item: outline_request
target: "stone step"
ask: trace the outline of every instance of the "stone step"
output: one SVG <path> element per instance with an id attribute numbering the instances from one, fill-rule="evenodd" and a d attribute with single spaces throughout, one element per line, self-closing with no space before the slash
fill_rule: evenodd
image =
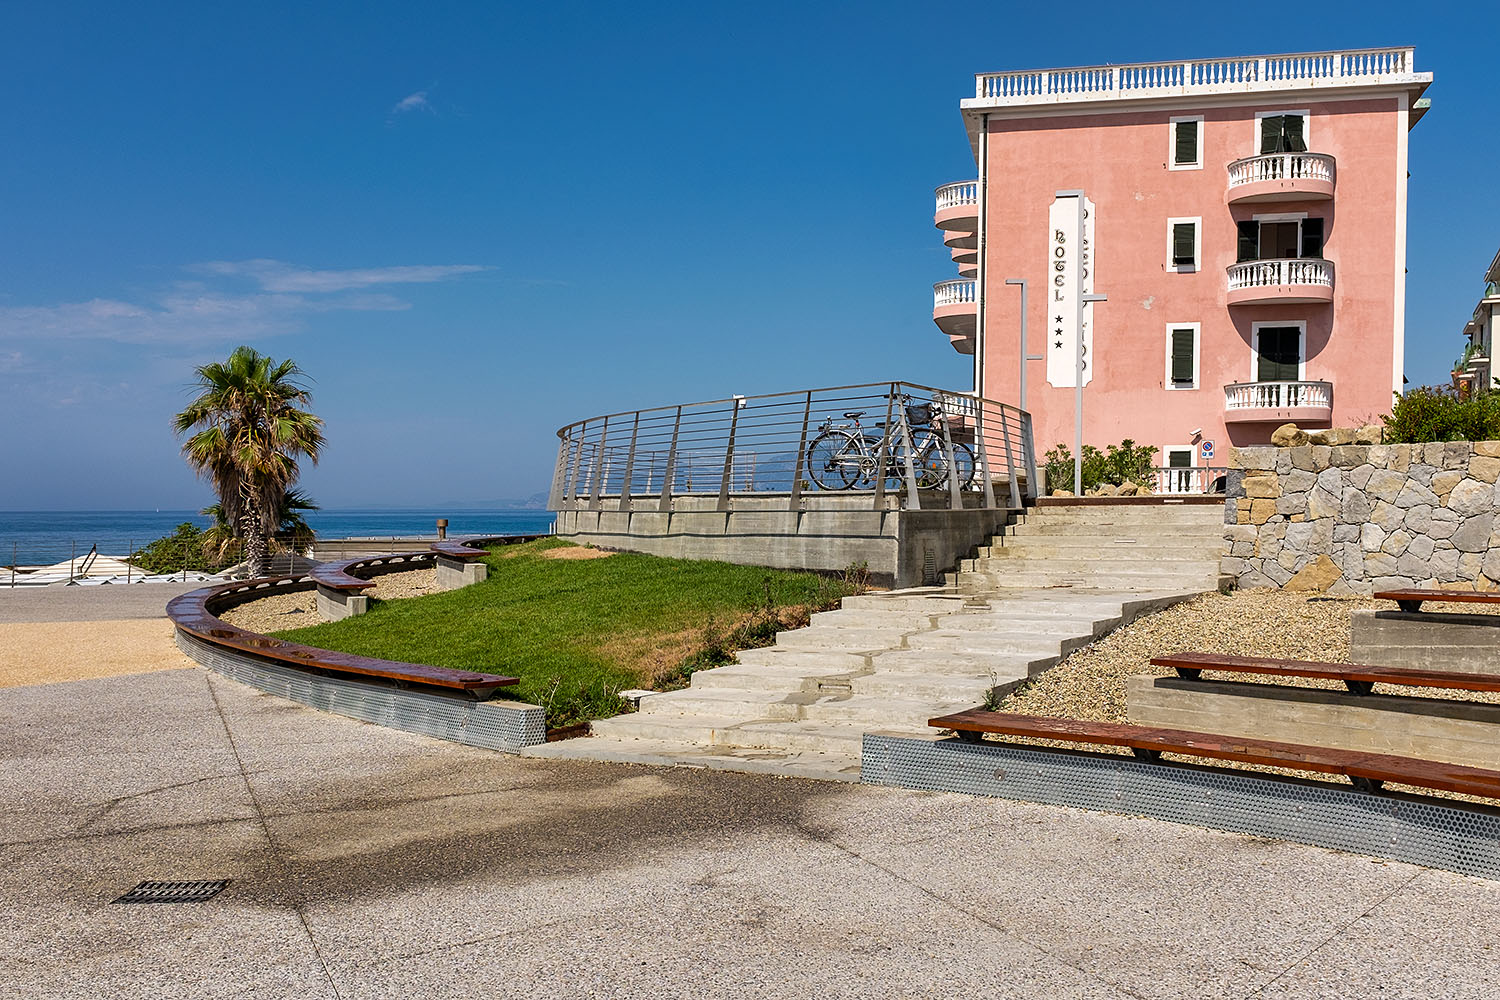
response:
<path id="1" fill-rule="evenodd" d="M 1222 579 L 1218 573 L 1197 572 L 1186 574 L 1165 574 L 1149 571 L 1130 573 L 1118 571 L 1105 574 L 1057 573 L 1037 569 L 1023 570 L 1019 569 L 1002 573 L 986 572 L 959 575 L 958 587 L 1013 586 L 1064 589 L 1074 587 L 1110 586 L 1115 587 L 1138 587 L 1144 590 L 1168 590 L 1206 592 L 1217 590 Z"/>
<path id="2" fill-rule="evenodd" d="M 1200 555 L 1187 558 L 1172 558 L 1164 554 L 1158 555 L 1101 556 L 1094 558 L 1050 558 L 1021 554 L 1005 558 L 965 560 L 960 564 L 960 572 L 983 573 L 991 571 L 1004 574 L 1037 570 L 1074 575 L 1129 573 L 1138 570 L 1154 570 L 1166 575 L 1194 572 L 1217 572 L 1220 562 L 1220 557 L 1206 558 Z"/>
<path id="3" fill-rule="evenodd" d="M 1210 520 L 1216 516 L 1223 518 L 1224 502 L 1220 500 L 1210 504 L 1196 503 L 1121 504 L 1038 505 L 1027 509 L 1023 516 L 1025 520 L 1097 520 L 1118 521 L 1147 520 L 1165 518 L 1183 522 Z"/>
<path id="4" fill-rule="evenodd" d="M 896 607 L 885 609 L 863 608 L 844 608 L 832 611 L 815 613 L 811 618 L 811 626 L 818 628 L 878 628 L 916 630 L 931 627 L 934 619 L 952 612 L 948 609 L 925 611 Z"/>
<path id="5" fill-rule="evenodd" d="M 989 633 L 963 630 L 937 630 L 910 637 L 910 649 L 935 650 L 991 655 L 1016 654 L 1039 658 L 1078 648 L 1093 639 L 1092 634 L 1066 637 L 1051 636 L 1035 637 L 1024 634 Z"/>
<path id="6" fill-rule="evenodd" d="M 940 702 L 920 699 L 854 694 L 846 697 L 821 699 L 804 707 L 803 718 L 816 722 L 835 722 L 848 724 L 857 729 L 884 729 L 894 726 L 916 727 L 925 725 L 931 717 L 972 708 L 983 701 L 982 695 L 978 700 L 963 697 Z"/>
<path id="7" fill-rule="evenodd" d="M 855 653 L 902 647 L 903 637 L 913 630 L 900 628 L 890 629 L 860 628 L 805 628 L 797 630 L 778 633 L 776 641 L 777 648 L 819 651 L 825 650 Z"/>
<path id="8" fill-rule="evenodd" d="M 919 673 L 880 673 L 854 678 L 852 692 L 859 695 L 890 699 L 911 699 L 935 703 L 967 701 L 972 704 L 980 704 L 997 688 L 1003 693 L 1025 682 L 1029 677 L 1011 677 L 997 681 L 987 676 L 937 676 Z"/>
<path id="9" fill-rule="evenodd" d="M 1146 519 L 1126 521 L 1066 521 L 1058 519 L 1029 520 L 1007 526 L 993 537 L 1036 536 L 1079 534 L 1100 537 L 1154 537 L 1170 534 L 1188 537 L 1205 537 L 1222 536 L 1225 527 L 1221 510 L 1216 518 L 1195 522 L 1179 522 L 1168 519 Z"/>
<path id="10" fill-rule="evenodd" d="M 745 719 L 698 716 L 649 715 L 638 712 L 590 722 L 590 733 L 611 738 L 634 739 L 659 739 L 691 744 L 710 745 L 723 742 L 721 736 L 744 725 Z"/>
<path id="11" fill-rule="evenodd" d="M 798 718 L 804 703 L 815 699 L 818 695 L 740 688 L 691 687 L 683 690 L 654 694 L 641 698 L 637 715 L 641 717 L 681 716 L 744 720 L 759 719 L 778 719 L 789 720 Z"/>
<path id="12" fill-rule="evenodd" d="M 1153 545 L 1124 545 L 1101 543 L 1096 546 L 1065 546 L 1028 541 L 1000 546 L 990 546 L 979 549 L 973 561 L 992 559 L 1014 560 L 1028 558 L 1067 561 L 1086 561 L 1099 562 L 1151 560 L 1156 561 L 1215 561 L 1223 556 L 1225 546 Z"/>
<path id="13" fill-rule="evenodd" d="M 877 677 L 887 673 L 911 673 L 934 677 L 943 676 L 971 677 L 988 675 L 998 679 L 1025 678 L 1045 670 L 1061 659 L 1060 650 L 1041 655 L 1021 653 L 989 654 L 956 650 L 925 649 L 892 651 L 874 656 L 875 671 L 865 676 Z"/>
<path id="14" fill-rule="evenodd" d="M 781 668 L 807 667 L 815 670 L 824 669 L 859 670 L 867 666 L 868 658 L 865 654 L 840 652 L 831 650 L 805 650 L 774 646 L 737 651 L 735 655 L 739 665 L 763 665 Z"/>
<path id="15" fill-rule="evenodd" d="M 925 611 L 931 608 L 930 613 L 937 614 L 949 613 L 964 606 L 969 598 L 949 592 L 939 592 L 930 588 L 923 588 L 921 592 L 894 592 L 875 594 L 856 595 L 844 598 L 841 603 L 841 608 L 847 610 L 865 609 L 874 610 L 906 610 Z"/>
<path id="16" fill-rule="evenodd" d="M 938 629 L 982 632 L 990 634 L 1022 634 L 1040 637 L 1053 636 L 1064 638 L 1080 635 L 1097 635 L 1114 627 L 1121 621 L 1118 613 L 1112 617 L 1092 616 L 1084 618 L 1064 618 L 1060 616 L 984 615 L 949 616 L 939 623 Z"/>
<path id="17" fill-rule="evenodd" d="M 616 738 L 592 734 L 587 738 L 558 741 L 524 749 L 520 755 L 547 759 L 584 760 L 659 766 L 689 767 L 857 783 L 860 778 L 859 745 L 839 742 L 838 752 L 810 750 L 798 751 L 688 744 L 673 740 Z"/>
<path id="18" fill-rule="evenodd" d="M 856 672 L 841 667 L 773 666 L 758 664 L 742 664 L 697 671 L 692 674 L 690 685 L 691 690 L 729 689 L 791 693 L 823 691 L 827 685 L 847 686 L 847 679 Z"/>

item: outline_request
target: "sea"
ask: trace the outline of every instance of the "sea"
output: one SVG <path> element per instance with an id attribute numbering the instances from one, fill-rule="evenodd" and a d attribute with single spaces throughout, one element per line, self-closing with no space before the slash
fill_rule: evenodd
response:
<path id="1" fill-rule="evenodd" d="M 0 511 L 0 565 L 46 566 L 84 554 L 96 545 L 99 554 L 122 556 L 155 539 L 172 533 L 184 521 L 204 529 L 212 522 L 195 510 L 154 510 L 150 511 Z M 410 508 L 374 508 L 370 509 L 330 509 L 308 512 L 306 519 L 317 535 L 322 538 L 436 536 L 436 518 L 447 517 L 449 537 L 471 534 L 530 534 L 551 531 L 555 516 L 547 510 L 476 509 L 440 511 Z"/>

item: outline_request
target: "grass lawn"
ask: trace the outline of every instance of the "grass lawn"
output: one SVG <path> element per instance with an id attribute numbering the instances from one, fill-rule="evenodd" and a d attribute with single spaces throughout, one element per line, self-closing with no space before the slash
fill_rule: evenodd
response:
<path id="1" fill-rule="evenodd" d="M 546 707 L 549 728 L 617 714 L 622 708 L 617 692 L 631 687 L 666 688 L 682 685 L 693 668 L 729 662 L 728 649 L 765 644 L 779 627 L 796 627 L 812 611 L 832 606 L 856 589 L 853 584 L 805 573 L 620 553 L 601 558 L 565 558 L 595 554 L 555 538 L 491 550 L 487 581 L 458 590 L 400 601 L 374 602 L 366 615 L 276 634 L 281 638 L 361 655 L 504 674 L 521 678 L 521 684 L 501 694 Z"/>

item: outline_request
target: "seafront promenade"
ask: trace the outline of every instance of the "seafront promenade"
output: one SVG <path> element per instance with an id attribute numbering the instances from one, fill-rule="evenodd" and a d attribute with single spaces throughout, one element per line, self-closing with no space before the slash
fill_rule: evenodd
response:
<path id="1" fill-rule="evenodd" d="M 1489 910 L 1493 883 L 1396 863 L 1156 822 L 999 800 L 708 771 L 515 758 L 355 722 L 262 694 L 176 658 L 159 608 L 174 588 L 146 585 L 0 594 L 0 725 L 0 977 L 7 994 L 32 998 L 140 995 L 171 997 L 529 996 L 773 997 L 805 992 L 828 996 L 992 994 L 1061 997 L 1486 996 L 1494 975 L 1486 928 L 1471 915 Z M 204 903 L 132 908 L 110 902 L 142 880 L 232 879 L 224 893 Z M 47 647 L 69 631 L 93 638 L 58 658 Z"/>

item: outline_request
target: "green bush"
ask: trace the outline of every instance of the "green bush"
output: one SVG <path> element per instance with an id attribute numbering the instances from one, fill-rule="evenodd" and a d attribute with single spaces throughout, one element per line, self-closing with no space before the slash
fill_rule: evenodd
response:
<path id="1" fill-rule="evenodd" d="M 1118 486 L 1127 481 L 1134 482 L 1144 490 L 1149 490 L 1153 483 L 1154 458 L 1157 450 L 1154 446 L 1136 446 L 1133 440 L 1127 438 L 1118 445 L 1109 444 L 1104 452 L 1089 443 L 1082 446 L 1082 484 L 1085 491 L 1107 484 Z M 1046 452 L 1044 457 L 1047 481 L 1051 489 L 1071 489 L 1073 484 L 1074 460 L 1070 448 L 1062 443 Z"/>
<path id="2" fill-rule="evenodd" d="M 1397 395 L 1391 414 L 1382 417 L 1385 426 L 1384 440 L 1389 443 L 1419 443 L 1464 440 L 1500 440 L 1500 393 L 1485 393 L 1463 399 L 1454 388 L 1446 386 L 1422 386 Z"/>
<path id="3" fill-rule="evenodd" d="M 183 570 L 215 573 L 230 565 L 233 559 L 211 559 L 206 555 L 205 532 L 188 521 L 177 526 L 173 534 L 156 539 L 132 554 L 129 560 L 144 572 L 154 574 L 176 573 Z"/>

